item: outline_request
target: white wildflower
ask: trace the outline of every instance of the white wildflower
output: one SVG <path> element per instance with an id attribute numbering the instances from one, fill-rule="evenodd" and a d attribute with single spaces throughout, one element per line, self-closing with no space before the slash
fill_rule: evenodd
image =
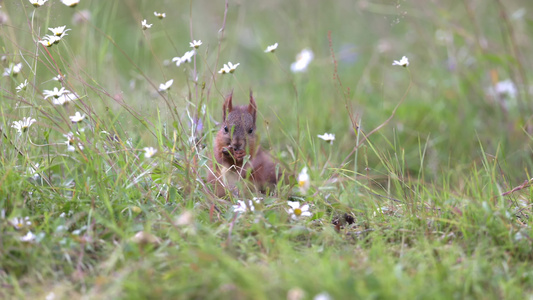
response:
<path id="1" fill-rule="evenodd" d="M 300 202 L 296 201 L 288 201 L 288 205 L 292 208 L 286 210 L 291 216 L 291 218 L 295 220 L 299 218 L 300 217 L 307 217 L 312 216 L 311 212 L 309 210 L 309 205 L 307 204 L 300 206 Z"/>
<path id="2" fill-rule="evenodd" d="M 190 50 L 192 51 L 188 51 L 181 57 L 182 63 L 185 62 L 186 62 L 190 63 L 192 60 L 192 58 L 195 54 L 196 53 L 195 50 Z"/>
<path id="3" fill-rule="evenodd" d="M 44 38 L 38 41 L 41 44 L 46 47 L 50 47 L 55 43 L 49 39 L 48 36 L 45 36 Z"/>
<path id="4" fill-rule="evenodd" d="M 245 201 L 239 200 L 238 199 L 237 204 L 232 206 L 234 212 L 239 213 L 243 213 L 249 210 L 253 212 L 255 210 L 254 203 L 259 203 L 259 200 L 256 200 L 256 198 L 254 198 L 254 201 L 250 200 Z"/>
<path id="5" fill-rule="evenodd" d="M 195 49 L 199 48 L 202 44 L 202 41 L 200 40 L 196 41 L 198 40 L 192 40 L 194 41 L 189 43 L 191 48 L 195 48 Z"/>
<path id="6" fill-rule="evenodd" d="M 176 66 L 180 67 L 178 66 L 180 66 L 182 62 L 181 57 L 173 57 L 171 61 L 176 63 Z"/>
<path id="7" fill-rule="evenodd" d="M 321 293 L 314 296 L 313 300 L 332 300 L 332 297 L 328 294 L 330 293 L 324 292 Z"/>
<path id="8" fill-rule="evenodd" d="M 61 41 L 63 37 L 67 35 L 65 32 L 64 34 L 60 36 L 52 35 L 46 35 L 45 38 L 49 40 L 51 44 L 57 44 Z"/>
<path id="9" fill-rule="evenodd" d="M 166 91 L 171 87 L 173 83 L 173 79 L 170 80 L 164 83 L 161 83 L 159 86 L 159 91 L 162 92 Z"/>
<path id="10" fill-rule="evenodd" d="M 39 163 L 35 163 L 34 166 L 32 166 L 28 167 L 28 169 L 27 176 L 28 176 L 34 179 L 34 180 L 38 180 L 40 176 L 36 169 L 38 169 L 40 165 Z"/>
<path id="11" fill-rule="evenodd" d="M 65 5 L 70 7 L 74 7 L 80 3 L 80 0 L 61 0 L 61 2 Z"/>
<path id="12" fill-rule="evenodd" d="M 266 53 L 270 53 L 275 52 L 276 48 L 277 50 L 278 44 L 279 43 L 275 43 L 275 44 L 268 46 L 264 52 Z"/>
<path id="13" fill-rule="evenodd" d="M 152 147 L 146 147 L 142 149 L 146 152 L 144 154 L 145 158 L 150 158 L 154 156 L 157 152 L 157 149 L 156 149 Z"/>
<path id="14" fill-rule="evenodd" d="M 52 78 L 52 80 L 62 82 L 65 80 L 66 75 L 64 75 L 58 74 L 58 75 Z"/>
<path id="15" fill-rule="evenodd" d="M 70 119 L 72 123 L 77 123 L 83 121 L 83 120 L 86 116 L 84 113 L 83 116 L 80 112 L 76 112 L 74 116 L 69 116 Z"/>
<path id="16" fill-rule="evenodd" d="M 35 7 L 39 7 L 45 4 L 48 0 L 29 0 L 30 3 Z"/>
<path id="17" fill-rule="evenodd" d="M 154 12 L 154 14 L 157 18 L 162 19 L 166 17 L 166 15 L 167 14 L 163 13 Z"/>
<path id="18" fill-rule="evenodd" d="M 501 81 L 495 84 L 493 89 L 496 94 L 504 96 L 507 96 L 511 98 L 515 98 L 517 93 L 517 89 L 515 84 L 514 84 L 512 80 L 508 79 L 507 80 Z"/>
<path id="19" fill-rule="evenodd" d="M 11 127 L 14 128 L 21 134 L 27 131 L 32 124 L 36 122 L 36 120 L 32 118 L 28 117 L 29 118 L 23 117 L 23 119 L 19 121 L 14 121 Z"/>
<path id="20" fill-rule="evenodd" d="M 19 241 L 26 242 L 32 242 L 38 237 L 35 235 L 30 231 L 28 231 L 28 233 L 22 237 L 18 238 L 21 240 Z"/>
<path id="21" fill-rule="evenodd" d="M 23 80 L 25 81 L 23 82 L 19 85 L 16 87 L 17 93 L 18 93 L 25 90 L 28 84 L 28 81 L 27 80 Z"/>
<path id="22" fill-rule="evenodd" d="M 52 100 L 52 104 L 55 105 L 63 105 L 73 101 L 79 99 L 79 96 L 75 93 L 69 92 L 71 91 L 65 90 L 67 91 L 60 96 L 56 98 L 54 97 Z"/>
<path id="23" fill-rule="evenodd" d="M 310 186 L 310 178 L 307 172 L 307 167 L 304 167 L 298 176 L 298 185 L 300 189 L 301 192 L 304 193 L 307 191 Z"/>
<path id="24" fill-rule="evenodd" d="M 67 151 L 72 152 L 76 151 L 76 146 L 75 148 L 77 138 L 74 133 L 70 132 L 69 133 L 62 135 L 67 138 L 67 141 L 65 142 L 67 146 Z M 82 143 L 78 143 L 78 146 L 80 150 L 84 150 L 82 149 L 84 148 Z"/>
<path id="25" fill-rule="evenodd" d="M 334 134 L 326 133 L 322 134 L 324 135 L 317 135 L 317 137 L 322 139 L 327 142 L 330 142 L 330 144 L 333 144 L 333 141 L 335 140 L 335 136 Z"/>
<path id="26" fill-rule="evenodd" d="M 195 54 L 196 53 L 194 49 L 190 51 L 188 51 L 181 57 L 176 57 L 172 58 L 172 62 L 175 62 L 178 67 L 182 64 L 188 62 L 189 64 L 192 60 L 192 58 Z"/>
<path id="27" fill-rule="evenodd" d="M 296 57 L 296 61 L 295 62 L 291 64 L 290 68 L 293 73 L 303 72 L 307 70 L 308 65 L 310 64 L 314 57 L 314 53 L 309 49 L 306 48 L 301 51 Z"/>
<path id="28" fill-rule="evenodd" d="M 21 229 L 27 226 L 31 226 L 32 223 L 31 222 L 29 219 L 29 217 L 19 218 L 16 217 L 9 221 L 9 223 L 17 230 Z"/>
<path id="29" fill-rule="evenodd" d="M 150 26 L 151 28 L 153 24 L 147 24 L 147 22 L 145 18 L 141 23 L 142 29 L 145 30 L 150 28 Z"/>
<path id="30" fill-rule="evenodd" d="M 66 32 L 72 29 L 66 29 L 66 24 L 65 26 L 61 26 L 54 28 L 47 28 L 52 32 L 54 36 L 62 37 L 67 35 Z"/>
<path id="31" fill-rule="evenodd" d="M 395 61 L 391 64 L 394 66 L 398 66 L 407 67 L 409 65 L 409 61 L 407 57 L 405 56 L 404 55 L 400 61 L 394 60 Z"/>
<path id="32" fill-rule="evenodd" d="M 22 67 L 22 63 L 19 63 L 15 64 L 11 63 L 9 67 L 4 69 L 4 72 L 2 76 L 8 76 L 13 75 L 15 76 L 21 72 Z"/>
<path id="33" fill-rule="evenodd" d="M 55 232 L 59 233 L 62 232 L 66 231 L 67 229 L 68 228 L 64 225 L 59 225 L 58 227 L 57 225 Z"/>
<path id="34" fill-rule="evenodd" d="M 220 69 L 218 73 L 222 74 L 233 73 L 240 64 L 241 63 L 233 64 L 231 62 L 227 62 L 229 63 L 223 65 L 223 68 Z"/>
<path id="35" fill-rule="evenodd" d="M 53 90 L 45 90 L 43 91 L 44 97 L 44 99 L 46 99 L 50 97 L 58 98 L 64 94 L 67 93 L 69 93 L 70 92 L 63 87 L 62 86 L 60 90 L 56 87 L 55 86 Z"/>

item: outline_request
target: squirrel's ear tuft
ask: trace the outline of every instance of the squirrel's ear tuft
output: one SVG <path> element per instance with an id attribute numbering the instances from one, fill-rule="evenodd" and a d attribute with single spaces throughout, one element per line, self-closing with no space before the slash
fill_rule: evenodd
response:
<path id="1" fill-rule="evenodd" d="M 230 94 L 227 96 L 223 105 L 223 122 L 224 120 L 225 122 L 227 113 L 231 112 L 233 109 L 232 105 L 232 101 L 233 89 Z"/>
<path id="2" fill-rule="evenodd" d="M 254 124 L 255 124 L 256 120 L 256 114 L 257 108 L 255 100 L 254 101 L 252 90 L 250 90 L 250 102 L 248 108 L 248 112 L 252 115 Z"/>

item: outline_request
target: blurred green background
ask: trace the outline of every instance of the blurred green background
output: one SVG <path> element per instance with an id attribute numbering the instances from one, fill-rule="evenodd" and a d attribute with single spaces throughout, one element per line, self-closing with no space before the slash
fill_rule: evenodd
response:
<path id="1" fill-rule="evenodd" d="M 300 286 L 316 295 L 324 287 L 342 300 L 352 295 L 371 298 L 419 297 L 428 298 L 522 296 L 531 291 L 531 229 L 527 224 L 531 208 L 525 183 L 522 196 L 504 198 L 503 192 L 531 177 L 531 136 L 533 126 L 531 102 L 532 1 L 475 0 L 417 1 L 229 1 L 226 23 L 224 1 L 124 1 L 84 0 L 73 9 L 53 0 L 36 9 L 26 0 L 0 1 L 0 63 L 4 69 L 15 62 L 24 64 L 20 75 L 0 77 L 1 148 L 0 201 L 8 216 L 1 218 L 0 253 L 0 280 L 10 295 L 46 295 L 49 281 L 62 282 L 67 295 L 85 294 L 87 286 L 94 296 L 170 297 L 180 293 L 190 298 L 225 297 L 235 299 L 284 298 L 292 288 Z M 263 145 L 295 173 L 308 166 L 313 188 L 299 200 L 312 205 L 313 217 L 300 223 L 289 220 L 285 194 L 266 197 L 256 210 L 237 219 L 231 208 L 234 202 L 210 198 L 195 172 L 209 157 L 224 97 L 233 90 L 235 103 L 246 104 L 252 88 L 259 108 L 259 132 Z M 67 153 L 63 134 L 79 129 L 67 119 L 77 110 L 87 114 L 83 151 Z M 24 232 L 7 223 L 10 216 L 31 216 L 33 230 L 46 235 L 36 248 L 17 239 Z M 82 96 L 75 104 L 58 107 L 43 99 L 43 92 L 62 85 Z M 71 29 L 58 45 L 44 49 L 38 42 L 50 28 L 65 25 Z M 307 47 L 315 56 L 305 72 L 294 73 L 289 69 L 299 52 Z M 189 51 L 192 39 L 203 41 L 193 62 L 177 66 L 170 60 Z M 9 125 L 27 115 L 38 119 L 26 135 L 17 135 Z M 26 170 L 38 161 L 52 183 L 30 179 Z M 142 230 L 162 239 L 151 248 L 131 239 Z M 200 118 L 204 128 L 196 137 L 205 148 L 189 145 L 194 118 Z M 217 73 L 226 62 L 241 63 L 233 75 Z M 142 148 L 152 146 L 160 150 L 153 160 L 143 158 Z M 354 154 L 348 155 L 365 135 L 383 124 Z M 168 93 L 157 93 L 158 85 L 171 79 L 175 80 Z M 337 135 L 332 146 L 316 137 L 326 132 Z M 407 68 L 391 65 L 405 55 L 411 61 Z M 15 89 L 26 78 L 31 84 L 25 92 L 17 93 Z M 63 85 L 52 79 L 59 71 L 67 77 Z M 267 45 L 280 43 L 275 53 L 263 53 Z M 178 217 L 191 214 L 188 224 L 176 225 Z M 143 31 L 140 22 L 145 19 L 154 26 Z M 158 20 L 153 11 L 166 13 L 166 18 Z M 351 215 L 353 224 L 340 223 Z M 35 292 L 23 289 L 36 283 Z M 266 281 L 280 275 L 283 280 Z M 386 123 L 398 104 L 396 114 Z"/>
<path id="2" fill-rule="evenodd" d="M 219 50 L 224 11 L 224 1 L 84 1 L 74 9 L 55 1 L 43 7 L 33 16 L 33 8 L 24 1 L 4 1 L 1 8 L 10 18 L 2 27 L 1 51 L 7 58 L 3 63 L 40 56 L 33 76 L 27 68 L 23 72 L 36 78 L 36 89 L 51 89 L 55 83 L 44 79 L 54 77 L 53 63 L 35 44 L 35 40 L 46 32 L 46 28 L 64 25 L 72 29 L 63 44 L 49 50 L 57 54 L 56 63 L 64 70 L 73 89 L 87 96 L 86 101 L 100 114 L 106 106 L 122 117 L 128 135 L 135 138 L 150 139 L 122 110 L 115 99 L 120 99 L 149 119 L 157 115 L 156 107 L 162 109 L 163 123 L 170 118 L 167 106 L 149 82 L 157 85 L 169 79 L 175 79 L 169 98 L 183 117 L 185 107 L 207 102 L 209 116 L 220 122 L 220 108 L 224 96 L 234 89 L 238 100 L 245 104 L 249 88 L 255 92 L 261 114 L 263 143 L 279 153 L 291 148 L 317 148 L 315 135 L 327 132 L 336 134 L 332 166 L 343 160 L 353 147 L 356 138 L 348 113 L 358 117 L 364 131 L 368 132 L 386 120 L 407 89 L 412 77 L 412 86 L 392 121 L 370 139 L 382 152 L 404 150 L 409 170 L 416 173 L 421 163 L 421 149 L 425 149 L 426 176 L 435 178 L 442 168 L 466 168 L 480 159 L 481 147 L 488 153 L 506 159 L 511 177 L 523 177 L 524 168 L 530 166 L 530 141 L 531 123 L 530 83 L 531 20 L 528 13 L 533 5 L 528 1 L 230 1 L 226 24 Z M 194 38 L 204 42 L 196 57 L 199 88 L 205 85 L 209 93 L 196 94 L 192 65 L 177 67 L 168 61 L 190 49 L 188 44 Z M 292 74 L 289 68 L 299 50 L 310 48 L 316 56 L 305 73 Z M 234 74 L 225 76 L 215 73 L 228 61 L 241 64 Z M 496 91 L 496 84 L 511 79 L 515 92 L 511 95 Z M 404 55 L 410 59 L 409 71 L 391 65 L 393 60 L 399 60 Z M 275 53 L 263 53 L 264 48 L 276 42 L 280 44 Z M 143 32 L 139 24 L 144 18 L 155 25 Z M 3 78 L 3 92 L 14 91 L 15 83 L 11 84 Z M 166 13 L 167 17 L 161 21 L 154 16 L 153 11 Z M 376 167 L 376 157 L 369 156 L 368 168 Z M 87 21 L 75 16 L 81 12 L 86 13 Z M 319 163 L 312 156 L 308 163 Z M 36 30 L 30 31 L 29 19 Z"/>

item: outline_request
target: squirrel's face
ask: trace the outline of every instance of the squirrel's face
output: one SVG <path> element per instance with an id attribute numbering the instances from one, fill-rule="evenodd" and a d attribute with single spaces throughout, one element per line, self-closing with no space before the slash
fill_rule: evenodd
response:
<path id="1" fill-rule="evenodd" d="M 232 102 L 232 96 L 230 95 L 224 104 L 223 110 L 223 116 L 224 120 L 217 135 L 217 149 L 221 152 L 222 156 L 226 158 L 230 161 L 241 162 L 247 153 L 253 155 L 254 149 L 255 151 L 256 109 L 255 102 L 252 96 L 250 96 L 250 104 L 247 106 L 239 106 L 233 107 Z"/>
<path id="2" fill-rule="evenodd" d="M 252 115 L 244 109 L 238 107 L 228 114 L 227 119 L 222 124 L 219 134 L 223 139 L 224 144 L 221 153 L 227 156 L 232 156 L 237 160 L 242 160 L 248 151 L 249 146 L 255 144 L 255 126 Z"/>

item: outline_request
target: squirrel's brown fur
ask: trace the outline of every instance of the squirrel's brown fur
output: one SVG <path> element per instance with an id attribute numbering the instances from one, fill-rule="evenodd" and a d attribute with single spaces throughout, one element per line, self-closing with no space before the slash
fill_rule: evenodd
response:
<path id="1" fill-rule="evenodd" d="M 227 97 L 223 106 L 223 121 L 216 136 L 214 146 L 214 155 L 216 162 L 208 173 L 208 182 L 214 185 L 215 194 L 219 197 L 225 196 L 228 190 L 234 194 L 238 193 L 236 185 L 239 180 L 246 179 L 251 181 L 258 190 L 264 192 L 267 188 L 272 187 L 278 182 L 279 178 L 278 171 L 275 164 L 268 153 L 262 150 L 259 145 L 256 134 L 256 123 L 257 107 L 251 91 L 249 105 L 241 106 L 233 106 L 232 101 L 232 93 Z"/>

